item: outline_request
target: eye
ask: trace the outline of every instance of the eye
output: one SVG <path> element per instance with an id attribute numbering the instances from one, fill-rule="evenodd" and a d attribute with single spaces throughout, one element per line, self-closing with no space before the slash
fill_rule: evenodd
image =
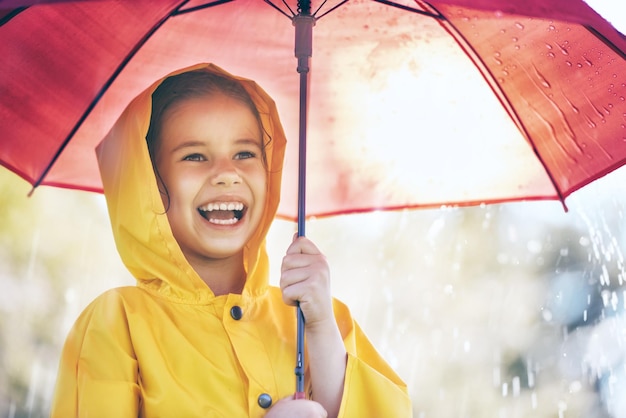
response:
<path id="1" fill-rule="evenodd" d="M 256 157 L 256 153 L 249 151 L 241 151 L 236 154 L 234 158 L 237 160 L 254 158 Z"/>
<path id="2" fill-rule="evenodd" d="M 183 159 L 185 161 L 205 161 L 206 159 L 204 156 L 204 155 L 198 153 L 195 153 L 184 156 Z"/>

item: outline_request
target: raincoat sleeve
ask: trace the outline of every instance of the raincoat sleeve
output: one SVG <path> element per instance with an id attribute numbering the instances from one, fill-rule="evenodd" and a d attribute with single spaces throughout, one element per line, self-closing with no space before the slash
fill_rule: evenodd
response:
<path id="1" fill-rule="evenodd" d="M 55 393 L 50 416 L 54 418 L 89 417 L 112 417 L 121 418 L 138 416 L 139 402 L 138 368 L 128 328 L 127 314 L 123 300 L 116 291 L 109 291 L 95 299 L 83 312 L 75 323 L 66 340 L 61 357 Z"/>
<path id="2" fill-rule="evenodd" d="M 335 301 L 335 314 L 344 342 L 348 354 L 343 396 L 338 418 L 365 417 L 412 418 L 412 407 L 406 384 L 400 378 L 379 354 L 356 322 L 352 319 L 347 307 L 340 302 Z"/>

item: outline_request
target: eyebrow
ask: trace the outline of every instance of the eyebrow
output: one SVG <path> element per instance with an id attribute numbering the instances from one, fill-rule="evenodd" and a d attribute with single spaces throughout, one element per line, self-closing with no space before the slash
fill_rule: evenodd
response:
<path id="1" fill-rule="evenodd" d="M 191 140 L 182 143 L 175 147 L 172 151 L 173 153 L 182 149 L 194 147 L 206 146 L 206 142 L 195 140 Z M 262 144 L 257 140 L 249 138 L 242 138 L 235 141 L 235 145 L 252 145 L 257 147 L 262 148 Z"/>
<path id="2" fill-rule="evenodd" d="M 206 145 L 204 142 L 200 141 L 186 141 L 181 144 L 177 145 L 172 151 L 175 152 L 182 149 L 186 148 L 202 146 Z"/>
<path id="3" fill-rule="evenodd" d="M 243 145 L 247 144 L 256 146 L 257 147 L 261 147 L 262 149 L 262 140 L 260 141 L 255 139 L 249 138 L 242 138 L 235 141 L 235 144 L 240 145 L 240 144 Z"/>

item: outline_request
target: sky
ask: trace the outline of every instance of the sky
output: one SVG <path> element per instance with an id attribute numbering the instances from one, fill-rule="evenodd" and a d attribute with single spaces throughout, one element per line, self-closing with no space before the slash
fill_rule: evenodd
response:
<path id="1" fill-rule="evenodd" d="M 623 0 L 585 0 L 586 2 L 623 34 L 626 34 L 626 2 Z"/>

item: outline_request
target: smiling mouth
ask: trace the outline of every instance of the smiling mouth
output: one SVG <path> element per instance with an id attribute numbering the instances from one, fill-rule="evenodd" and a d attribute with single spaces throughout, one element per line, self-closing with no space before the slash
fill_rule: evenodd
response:
<path id="1" fill-rule="evenodd" d="M 247 209 L 243 203 L 239 202 L 214 202 L 198 208 L 199 213 L 209 222 L 218 225 L 233 225 L 239 222 L 244 215 Z"/>

